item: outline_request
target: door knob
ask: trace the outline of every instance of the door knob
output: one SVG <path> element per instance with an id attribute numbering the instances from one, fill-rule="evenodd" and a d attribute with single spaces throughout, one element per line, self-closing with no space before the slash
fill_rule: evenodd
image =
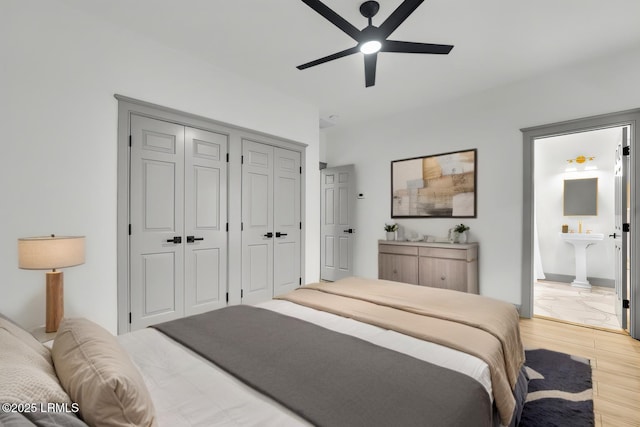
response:
<path id="1" fill-rule="evenodd" d="M 187 236 L 187 243 L 194 243 L 196 241 L 201 241 L 205 239 L 201 237 L 199 237 L 191 236 Z"/>
<path id="2" fill-rule="evenodd" d="M 265 236 L 263 237 L 271 238 L 273 237 L 273 233 L 272 232 L 268 232 L 262 236 Z"/>
<path id="3" fill-rule="evenodd" d="M 171 239 L 167 239 L 167 242 L 170 243 L 178 244 L 182 243 L 182 237 L 180 236 L 175 236 Z"/>
<path id="4" fill-rule="evenodd" d="M 349 229 L 343 230 L 343 232 L 351 234 L 354 233 L 354 229 L 350 228 Z"/>
<path id="5" fill-rule="evenodd" d="M 276 238 L 284 236 L 285 236 L 289 235 L 286 233 L 276 232 L 275 237 L 276 235 Z"/>

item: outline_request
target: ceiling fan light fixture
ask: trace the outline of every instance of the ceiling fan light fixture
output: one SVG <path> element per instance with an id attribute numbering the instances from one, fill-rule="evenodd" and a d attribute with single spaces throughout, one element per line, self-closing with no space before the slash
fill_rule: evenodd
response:
<path id="1" fill-rule="evenodd" d="M 377 52 L 381 49 L 382 45 L 380 41 L 375 40 L 371 40 L 364 43 L 360 46 L 360 51 L 365 54 L 372 54 Z"/>

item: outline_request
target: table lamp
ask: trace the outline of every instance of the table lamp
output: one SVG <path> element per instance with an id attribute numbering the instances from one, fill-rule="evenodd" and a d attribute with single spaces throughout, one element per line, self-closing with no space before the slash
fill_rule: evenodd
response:
<path id="1" fill-rule="evenodd" d="M 57 269 L 79 265 L 85 263 L 85 236 L 56 236 L 52 234 L 51 236 L 22 238 L 18 239 L 18 256 L 20 269 L 53 270 L 46 273 L 46 323 L 45 328 L 46 332 L 56 332 L 64 313 L 63 286 L 63 273 Z"/>

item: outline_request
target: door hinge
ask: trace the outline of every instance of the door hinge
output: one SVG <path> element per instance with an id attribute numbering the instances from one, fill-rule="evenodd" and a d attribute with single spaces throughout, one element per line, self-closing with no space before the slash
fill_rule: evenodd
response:
<path id="1" fill-rule="evenodd" d="M 302 174 L 302 166 L 300 166 L 299 169 L 300 174 Z"/>
<path id="2" fill-rule="evenodd" d="M 133 323 L 132 322 L 132 314 L 133 313 L 129 312 L 129 324 Z"/>
<path id="3" fill-rule="evenodd" d="M 302 279 L 300 276 L 299 281 L 299 285 L 303 284 L 302 283 Z"/>
<path id="4" fill-rule="evenodd" d="M 630 154 L 630 146 L 624 146 L 623 149 L 623 155 L 625 156 L 629 156 Z"/>
<path id="5" fill-rule="evenodd" d="M 226 301 L 228 304 L 229 300 L 229 294 L 227 291 L 226 296 Z"/>
<path id="6" fill-rule="evenodd" d="M 299 222 L 299 228 L 301 231 L 302 227 L 302 222 Z"/>
<path id="7" fill-rule="evenodd" d="M 226 153 L 226 161 L 228 164 L 229 160 L 229 153 Z"/>
<path id="8" fill-rule="evenodd" d="M 623 223 L 622 226 L 622 231 L 625 232 L 629 232 L 630 230 L 630 223 Z"/>
<path id="9" fill-rule="evenodd" d="M 230 231 L 229 230 L 229 224 L 227 221 L 226 226 L 226 232 Z"/>
<path id="10" fill-rule="evenodd" d="M 129 135 L 129 147 L 132 147 L 132 135 Z"/>
<path id="11" fill-rule="evenodd" d="M 242 154 L 241 159 L 241 164 L 245 163 L 244 162 L 244 157 Z"/>
<path id="12" fill-rule="evenodd" d="M 128 234 L 131 235 L 132 235 L 132 227 L 130 223 L 128 226 Z"/>
<path id="13" fill-rule="evenodd" d="M 622 305 L 624 309 L 629 309 L 630 307 L 630 301 L 631 300 L 625 299 L 622 301 L 623 305 Z"/>
<path id="14" fill-rule="evenodd" d="M 243 231 L 243 222 L 241 222 L 241 231 Z"/>
<path id="15" fill-rule="evenodd" d="M 243 289 L 241 289 L 241 300 L 243 297 Z"/>

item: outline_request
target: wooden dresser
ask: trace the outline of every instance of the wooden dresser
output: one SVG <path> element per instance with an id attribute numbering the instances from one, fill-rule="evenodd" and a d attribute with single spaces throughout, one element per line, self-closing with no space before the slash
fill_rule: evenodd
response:
<path id="1" fill-rule="evenodd" d="M 378 277 L 382 279 L 402 282 L 419 285 L 450 289 L 478 294 L 478 243 L 457 244 L 445 243 L 434 243 L 380 240 L 378 244 Z"/>

